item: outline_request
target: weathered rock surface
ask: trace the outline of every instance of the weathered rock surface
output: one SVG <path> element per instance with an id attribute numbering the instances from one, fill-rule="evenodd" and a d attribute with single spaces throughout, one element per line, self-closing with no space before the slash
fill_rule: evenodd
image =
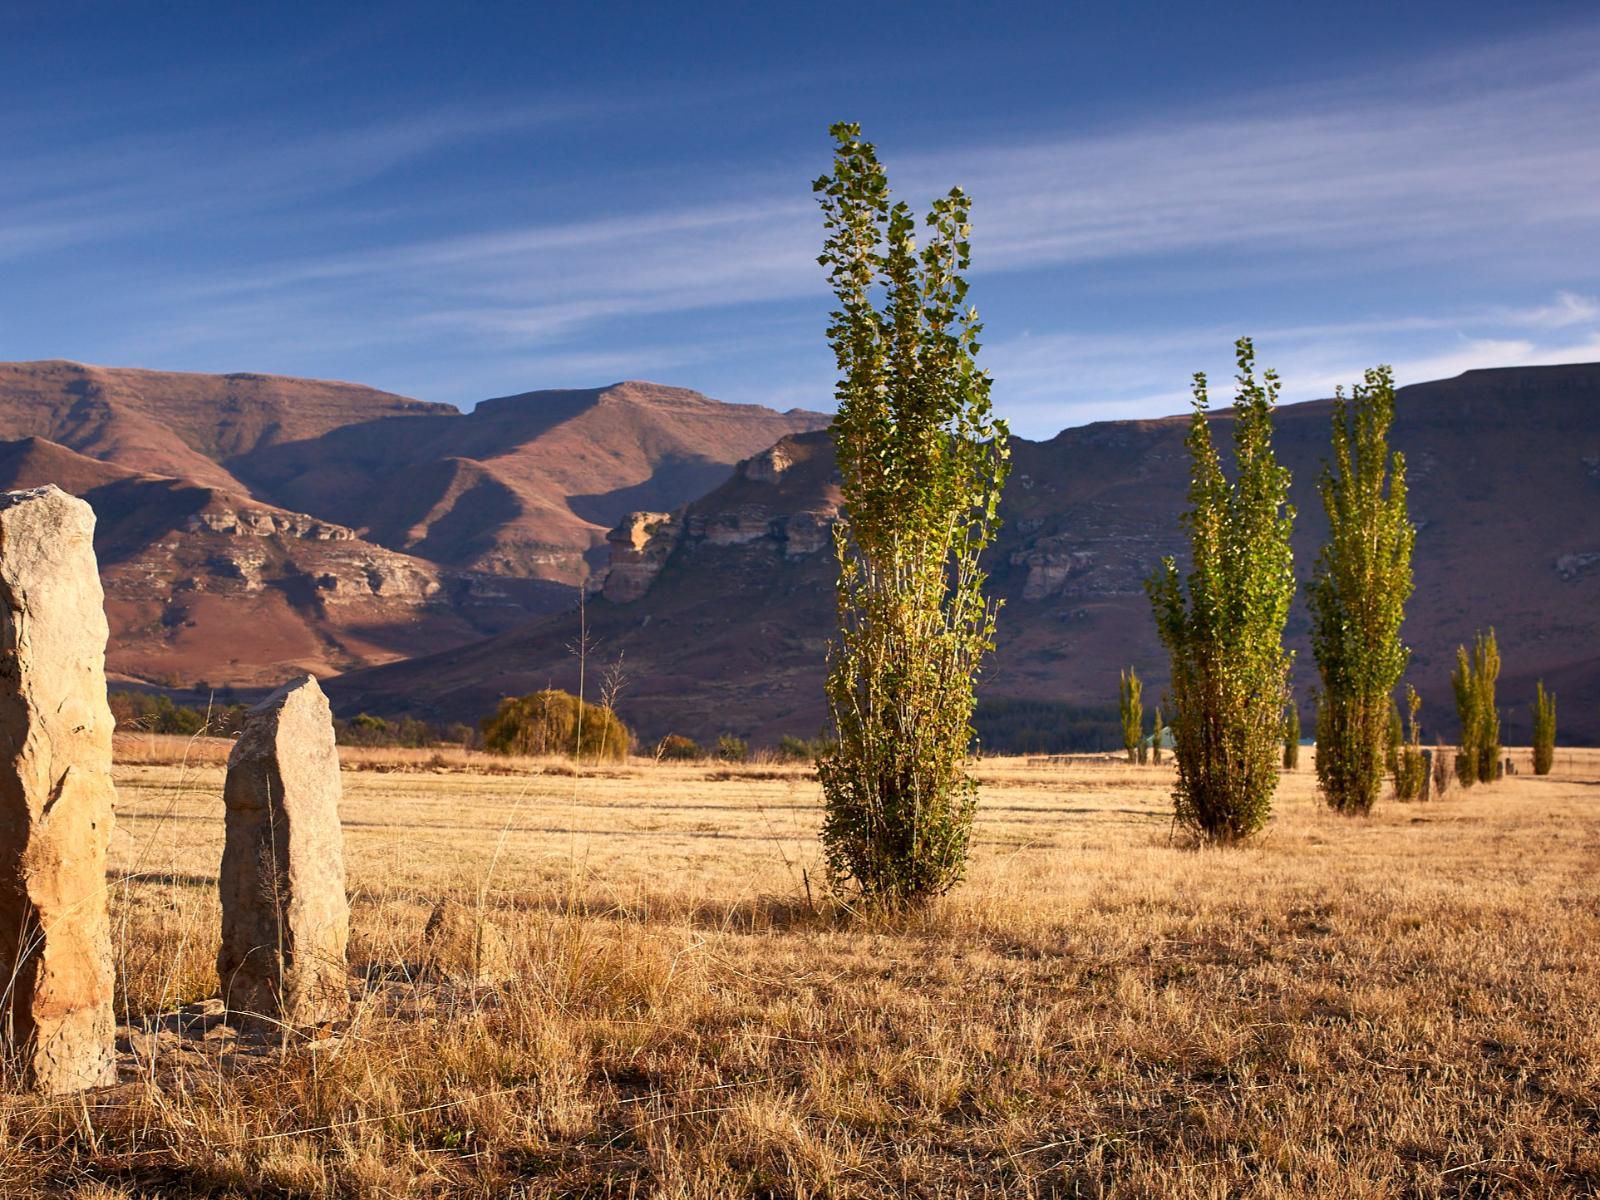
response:
<path id="1" fill-rule="evenodd" d="M 106 854 L 115 810 L 111 768 L 113 720 L 107 703 L 104 664 L 108 628 L 92 541 L 95 521 L 90 505 L 52 486 L 0 495 L 0 1037 L 28 1084 L 45 1093 L 59 1093 L 115 1083 L 113 976 L 105 884 Z"/>
<path id="2" fill-rule="evenodd" d="M 626 515 L 618 526 L 608 533 L 609 567 L 604 580 L 603 593 L 607 599 L 617 603 L 627 603 L 644 596 L 680 538 L 683 528 L 670 513 L 634 512 Z"/>
<path id="3" fill-rule="evenodd" d="M 340 1018 L 348 1004 L 346 953 L 349 918 L 338 807 L 342 791 L 330 707 L 315 678 L 307 675 L 290 683 L 252 709 L 229 759 L 225 788 L 225 844 L 219 882 L 223 916 L 218 972 L 226 1007 L 257 1028 L 302 1027 Z"/>
<path id="4" fill-rule="evenodd" d="M 424 931 L 424 970 L 444 979 L 469 985 L 483 985 L 506 981 L 513 973 L 510 950 L 501 929 L 474 907 L 449 899 L 439 902 L 433 911 Z"/>

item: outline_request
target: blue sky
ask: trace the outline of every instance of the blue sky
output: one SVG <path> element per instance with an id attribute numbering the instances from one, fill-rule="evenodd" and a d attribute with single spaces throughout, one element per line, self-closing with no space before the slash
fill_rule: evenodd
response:
<path id="1" fill-rule="evenodd" d="M 50 358 L 181 370 L 258 371 L 348 379 L 464 406 L 493 394 L 644 378 L 693 387 L 723 399 L 828 408 L 832 385 L 818 218 L 808 183 L 828 166 L 828 123 L 856 119 L 879 146 L 897 190 L 918 204 L 956 182 L 975 195 L 973 299 L 982 312 L 997 404 L 1018 432 L 1037 437 L 1089 420 L 1180 412 L 1193 370 L 1230 375 L 1232 338 L 1251 333 L 1293 400 L 1318 396 L 1383 360 L 1407 383 L 1480 366 L 1600 359 L 1600 12 L 1590 3 L 870 5 L 0 3 L 0 359 Z"/>

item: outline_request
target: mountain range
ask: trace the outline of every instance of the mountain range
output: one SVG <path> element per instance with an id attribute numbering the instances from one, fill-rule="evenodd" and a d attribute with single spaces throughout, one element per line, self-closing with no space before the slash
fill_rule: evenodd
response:
<path id="1" fill-rule="evenodd" d="M 323 674 L 341 711 L 405 712 L 440 720 L 477 720 L 504 695 L 592 680 L 609 667 L 623 682 L 617 706 L 647 742 L 673 731 L 704 739 L 729 731 L 759 743 L 821 731 L 824 654 L 833 619 L 831 530 L 840 506 L 825 414 L 723 404 L 690 391 L 634 381 L 600 389 L 534 392 L 481 402 L 470 413 L 347 384 L 254 375 L 188 375 L 50 363 L 0 365 L 0 487 L 57 483 L 94 504 L 113 632 L 109 666 L 120 678 L 170 686 L 265 686 L 300 668 Z M 1506 664 L 1499 691 L 1508 740 L 1525 740 L 1534 679 L 1558 691 L 1564 737 L 1600 741 L 1600 364 L 1488 370 L 1400 389 L 1393 443 L 1405 453 L 1418 540 L 1406 635 L 1428 738 L 1454 736 L 1448 677 L 1457 644 L 1494 625 Z M 980 684 L 985 709 L 1028 709 L 1038 728 L 996 734 L 992 746 L 1051 748 L 1051 724 L 1114 701 L 1119 667 L 1137 666 L 1154 700 L 1166 677 L 1142 582 L 1164 554 L 1182 554 L 1187 417 L 1083 425 L 1045 441 L 1013 440 L 1013 470 L 988 566 L 1002 608 L 998 649 Z M 1281 407 L 1275 445 L 1294 478 L 1296 570 L 1306 578 L 1326 527 L 1315 485 L 1328 442 L 1329 401 Z M 1298 602 L 1288 630 L 1306 719 L 1314 681 L 1304 606 Z M 1225 446 L 1231 413 L 1209 416 Z"/>
<path id="2" fill-rule="evenodd" d="M 326 675 L 461 645 L 569 605 L 596 561 L 604 563 L 607 531 L 632 507 L 684 505 L 727 477 L 734 464 L 790 433 L 822 428 L 826 415 L 720 403 L 687 390 L 634 382 L 587 390 L 545 391 L 486 400 L 469 412 L 343 383 L 251 374 L 199 375 L 40 362 L 0 365 L 0 488 L 54 483 L 91 500 L 99 520 L 98 543 L 113 634 L 107 661 L 114 676 L 175 687 L 198 683 L 264 686 L 294 668 Z"/>

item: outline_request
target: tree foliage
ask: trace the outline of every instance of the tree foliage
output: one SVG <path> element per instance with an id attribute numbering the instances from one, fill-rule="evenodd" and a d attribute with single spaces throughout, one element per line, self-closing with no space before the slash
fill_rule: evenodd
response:
<path id="1" fill-rule="evenodd" d="M 627 755 L 632 739 L 629 730 L 610 707 L 580 701 L 577 696 L 551 688 L 527 695 L 503 699 L 494 714 L 482 721 L 484 747 L 491 752 L 510 755 L 569 755 L 584 760 L 620 760 Z"/>
<path id="2" fill-rule="evenodd" d="M 1163 748 L 1162 744 L 1165 732 L 1164 716 L 1162 708 L 1159 704 L 1154 711 L 1153 727 L 1150 745 L 1150 752 L 1151 762 L 1155 765 L 1160 765 L 1163 760 Z"/>
<path id="3" fill-rule="evenodd" d="M 238 703 L 208 706 L 205 710 L 176 704 L 170 696 L 164 693 L 113 691 L 108 694 L 108 703 L 118 729 L 187 736 L 201 735 L 228 736 L 238 733 L 248 707 Z"/>
<path id="4" fill-rule="evenodd" d="M 1500 669 L 1500 659 L 1495 632 L 1492 627 L 1487 633 L 1477 633 L 1471 653 L 1463 646 L 1457 649 L 1457 668 L 1452 675 L 1452 685 L 1461 732 L 1457 762 L 1457 776 L 1465 787 L 1476 782 L 1490 783 L 1499 777 L 1501 760 L 1500 721 L 1496 698 L 1496 687 Z"/>
<path id="5" fill-rule="evenodd" d="M 1547 775 L 1552 771 L 1556 733 L 1556 695 L 1552 692 L 1547 692 L 1541 679 L 1536 685 L 1536 695 L 1533 710 L 1533 767 L 1535 775 Z"/>
<path id="6" fill-rule="evenodd" d="M 911 208 L 891 199 L 886 173 L 856 125 L 838 124 L 833 172 L 815 181 L 828 234 L 820 259 L 838 300 L 828 331 L 840 375 L 833 432 L 845 511 L 835 530 L 839 634 L 830 646 L 827 691 L 837 745 L 818 761 L 826 808 L 822 834 L 832 883 L 876 905 L 897 909 L 943 893 L 963 878 L 977 787 L 966 769 L 973 740 L 974 680 L 992 643 L 997 605 L 984 597 L 980 554 L 992 538 L 1009 457 L 1006 427 L 991 413 L 989 378 L 976 364 L 981 324 L 967 301 L 970 252 L 969 198 L 957 187 L 931 204 L 926 245 L 918 247 Z"/>
<path id="7" fill-rule="evenodd" d="M 1421 727 L 1418 719 L 1422 700 L 1413 686 L 1408 683 L 1405 689 L 1406 702 L 1403 726 L 1398 705 L 1394 709 L 1395 727 L 1394 761 L 1391 769 L 1396 798 L 1402 801 L 1416 800 L 1422 794 L 1427 765 L 1421 746 Z"/>
<path id="8" fill-rule="evenodd" d="M 1195 375 L 1193 415 L 1187 442 L 1193 464 L 1188 510 L 1181 519 L 1190 539 L 1191 561 L 1188 577 L 1181 576 L 1174 558 L 1167 557 L 1148 582 L 1157 626 L 1171 659 L 1174 740 L 1178 777 L 1174 798 L 1178 821 L 1211 841 L 1230 842 L 1249 836 L 1266 823 L 1278 778 L 1290 656 L 1283 646 L 1283 632 L 1294 590 L 1290 536 L 1294 514 L 1287 502 L 1288 471 L 1277 464 L 1272 448 L 1272 415 L 1280 385 L 1274 371 L 1256 380 L 1252 342 L 1242 338 L 1236 345 L 1239 374 L 1233 421 L 1237 479 L 1228 481 L 1210 433 L 1208 388 L 1204 374 Z"/>
<path id="9" fill-rule="evenodd" d="M 1385 739 L 1396 689 L 1410 656 L 1400 637 L 1405 605 L 1413 589 L 1411 561 L 1416 531 L 1408 516 L 1404 455 L 1389 450 L 1388 437 L 1395 411 L 1392 371 L 1382 366 L 1368 371 L 1347 400 L 1340 389 L 1333 403 L 1331 460 L 1325 465 L 1319 488 L 1329 522 L 1329 538 L 1319 554 L 1307 595 L 1312 618 L 1312 643 L 1321 681 L 1317 719 L 1317 773 L 1326 802 L 1337 811 L 1355 814 L 1369 813 L 1381 789 L 1385 768 Z"/>
<path id="10" fill-rule="evenodd" d="M 687 736 L 676 734 L 667 734 L 657 744 L 654 755 L 658 761 L 695 761 L 705 757 L 704 751 L 697 742 Z"/>
<path id="11" fill-rule="evenodd" d="M 1285 770 L 1292 771 L 1298 768 L 1300 742 L 1302 732 L 1297 704 L 1291 696 L 1286 715 L 1282 765 Z"/>
<path id="12" fill-rule="evenodd" d="M 1142 683 L 1133 667 L 1120 672 L 1119 693 L 1119 709 L 1124 747 L 1128 762 L 1134 762 L 1142 741 L 1143 727 Z"/>
<path id="13" fill-rule="evenodd" d="M 715 756 L 718 760 L 728 762 L 746 762 L 751 755 L 747 740 L 730 733 L 721 733 L 715 742 Z"/>

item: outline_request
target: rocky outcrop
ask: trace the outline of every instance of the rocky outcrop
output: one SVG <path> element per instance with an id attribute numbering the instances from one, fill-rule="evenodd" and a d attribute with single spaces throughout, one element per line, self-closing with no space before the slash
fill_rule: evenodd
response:
<path id="1" fill-rule="evenodd" d="M 184 526 L 188 532 L 205 532 L 233 536 L 268 537 L 276 536 L 319 541 L 346 541 L 355 539 L 355 533 L 346 527 L 322 521 L 304 514 L 272 509 L 217 506 L 207 508 L 190 516 Z"/>
<path id="2" fill-rule="evenodd" d="M 309 675 L 292 682 L 251 710 L 229 760 L 225 786 L 225 845 L 219 880 L 222 909 L 222 934 L 217 971 L 227 1009 L 259 1031 L 316 1025 L 343 1016 L 348 1003 L 346 956 L 349 918 L 339 812 L 341 785 L 330 707 L 315 679 Z"/>
<path id="3" fill-rule="evenodd" d="M 772 511 L 765 505 L 753 504 L 723 511 L 691 515 L 689 523 L 689 533 L 692 540 L 706 542 L 714 546 L 740 546 L 772 537 L 774 533 Z"/>
<path id="4" fill-rule="evenodd" d="M 741 462 L 738 467 L 738 472 L 741 477 L 760 483 L 776 483 L 785 472 L 794 465 L 794 458 L 788 446 L 780 442 L 764 452 Z"/>
<path id="5" fill-rule="evenodd" d="M 1011 565 L 1023 567 L 1026 571 L 1022 594 L 1023 600 L 1039 600 L 1060 594 L 1074 576 L 1082 574 L 1093 564 L 1095 556 L 1092 552 L 1073 548 L 1073 540 L 1064 534 L 1039 539 L 1026 548 L 1012 553 L 1009 560 Z"/>
<path id="6" fill-rule="evenodd" d="M 1600 552 L 1589 552 L 1585 553 L 1566 553 L 1555 560 L 1554 569 L 1561 580 L 1569 582 L 1576 580 L 1592 571 L 1600 571 Z"/>
<path id="7" fill-rule="evenodd" d="M 766 505 L 749 505 L 710 514 L 692 512 L 682 516 L 662 513 L 630 513 L 619 526 L 608 533 L 609 563 L 602 589 L 605 598 L 616 603 L 630 603 L 644 596 L 675 550 L 682 544 L 691 550 L 699 546 L 744 548 L 754 553 L 789 560 L 804 559 L 832 549 L 832 527 L 839 520 L 835 510 L 805 510 L 792 513 L 774 512 Z"/>
<path id="8" fill-rule="evenodd" d="M 644 595 L 678 542 L 683 527 L 671 514 L 654 512 L 634 512 L 626 515 L 617 527 L 608 532 L 609 568 L 604 578 L 603 595 L 615 603 L 629 603 Z"/>
<path id="9" fill-rule="evenodd" d="M 801 559 L 826 551 L 831 551 L 833 546 L 833 528 L 839 518 L 836 510 L 815 511 L 803 510 L 789 515 L 779 521 L 775 533 L 782 540 L 784 557 L 788 559 Z"/>
<path id="10" fill-rule="evenodd" d="M 107 704 L 104 665 L 108 628 L 92 541 L 95 521 L 90 505 L 52 486 L 0 495 L 0 1039 L 25 1082 L 44 1093 L 59 1093 L 115 1083 L 113 981 L 105 876 L 114 805 L 111 765 L 113 720 Z"/>
<path id="11" fill-rule="evenodd" d="M 422 602 L 438 594 L 442 586 L 439 574 L 420 561 L 370 548 L 357 554 L 334 554 L 326 564 L 327 569 L 316 578 L 318 593 L 326 601 L 366 600 L 374 597 Z"/>

